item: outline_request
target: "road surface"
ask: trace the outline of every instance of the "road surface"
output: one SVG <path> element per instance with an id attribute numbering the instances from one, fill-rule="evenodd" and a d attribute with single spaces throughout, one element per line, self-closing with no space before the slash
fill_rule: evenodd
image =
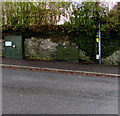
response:
<path id="1" fill-rule="evenodd" d="M 2 106 L 3 114 L 118 114 L 118 80 L 117 78 L 88 76 L 76 75 L 58 73 L 50 72 L 39 72 L 22 70 L 18 69 L 19 70 L 13 69 L 6 69 L 2 68 L 3 93 L 2 92 L 3 101 Z"/>

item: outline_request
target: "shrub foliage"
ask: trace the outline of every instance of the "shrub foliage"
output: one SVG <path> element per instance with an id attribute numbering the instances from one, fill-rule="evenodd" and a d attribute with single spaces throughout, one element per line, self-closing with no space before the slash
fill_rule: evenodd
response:
<path id="1" fill-rule="evenodd" d="M 120 24 L 119 20 L 120 12 L 120 3 L 117 3 L 110 11 L 107 5 L 107 3 L 93 2 L 81 2 L 77 3 L 73 2 L 2 2 L 2 28 L 3 32 L 16 31 L 20 31 L 25 34 L 30 31 L 31 31 L 38 34 L 39 33 L 44 33 L 45 36 L 47 31 L 47 35 L 49 35 L 48 33 L 55 32 L 59 33 L 59 38 L 61 34 L 62 35 L 67 35 L 70 41 L 77 44 L 79 48 L 86 52 L 87 55 L 90 56 L 91 60 L 95 61 L 96 49 L 96 36 L 98 33 L 98 23 L 102 24 L 101 25 L 101 29 L 100 27 L 102 39 L 102 57 L 105 57 L 110 55 L 114 52 L 120 48 L 118 45 L 120 42 Z M 63 23 L 62 19 L 65 19 L 67 21 L 63 24 L 59 25 L 58 21 Z M 29 35 L 31 36 L 35 35 L 33 34 L 34 35 Z"/>

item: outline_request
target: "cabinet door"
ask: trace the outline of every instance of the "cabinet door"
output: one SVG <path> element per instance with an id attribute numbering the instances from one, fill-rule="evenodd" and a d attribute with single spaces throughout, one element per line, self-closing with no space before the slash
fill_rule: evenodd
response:
<path id="1" fill-rule="evenodd" d="M 14 48 L 13 47 L 14 41 L 14 37 L 12 36 L 5 36 L 5 46 L 4 44 L 5 48 L 5 57 L 9 58 L 13 58 L 15 55 Z"/>
<path id="2" fill-rule="evenodd" d="M 22 36 L 5 36 L 5 57 L 10 58 L 23 58 L 23 45 Z"/>
<path id="3" fill-rule="evenodd" d="M 23 45 L 22 36 L 14 36 L 14 46 L 13 46 L 15 54 L 14 58 L 23 58 Z"/>

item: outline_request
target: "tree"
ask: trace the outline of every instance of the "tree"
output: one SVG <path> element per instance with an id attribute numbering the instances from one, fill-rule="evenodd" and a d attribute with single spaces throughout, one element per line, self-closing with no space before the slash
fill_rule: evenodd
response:
<path id="1" fill-rule="evenodd" d="M 66 22 L 64 25 L 66 29 L 65 32 L 69 33 L 69 34 L 71 37 L 71 41 L 75 42 L 79 47 L 81 49 L 86 52 L 87 55 L 91 57 L 91 60 L 95 60 L 95 54 L 96 56 L 95 49 L 95 40 L 98 30 L 98 22 L 101 16 L 102 18 L 103 16 L 103 15 L 105 8 L 100 6 L 100 3 L 96 2 L 83 2 L 81 3 L 73 4 L 72 9 L 73 9 L 72 16 L 70 18 L 70 22 Z"/>
<path id="2" fill-rule="evenodd" d="M 101 29 L 102 37 L 102 41 L 103 39 L 102 43 L 103 53 L 103 57 L 109 56 L 110 55 L 116 51 L 120 49 L 119 44 L 120 44 L 120 40 L 119 36 L 120 38 L 120 32 L 119 34 L 120 30 L 120 24 L 119 20 L 120 12 L 120 4 L 118 3 L 114 5 L 113 9 L 110 10 L 106 16 L 105 18 L 104 16 L 104 18 L 101 23 L 102 23 Z"/>
<path id="3" fill-rule="evenodd" d="M 41 30 L 54 28 L 54 27 L 60 19 L 61 15 L 65 15 L 65 11 L 69 8 L 69 3 L 67 2 L 3 2 L 2 4 L 2 8 L 3 16 L 2 14 L 3 26 L 3 30 L 7 30 L 11 29 L 16 30 L 23 30 L 27 28 L 30 29 L 38 31 Z"/>

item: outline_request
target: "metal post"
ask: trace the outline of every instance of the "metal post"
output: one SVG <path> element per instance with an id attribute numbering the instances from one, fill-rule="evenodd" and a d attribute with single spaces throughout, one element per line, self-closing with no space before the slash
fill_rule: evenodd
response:
<path id="1" fill-rule="evenodd" d="M 100 25 L 100 21 L 99 24 L 99 29 L 98 33 L 99 39 L 98 48 L 99 46 L 98 50 L 99 48 L 99 64 L 101 64 L 101 36 Z"/>

